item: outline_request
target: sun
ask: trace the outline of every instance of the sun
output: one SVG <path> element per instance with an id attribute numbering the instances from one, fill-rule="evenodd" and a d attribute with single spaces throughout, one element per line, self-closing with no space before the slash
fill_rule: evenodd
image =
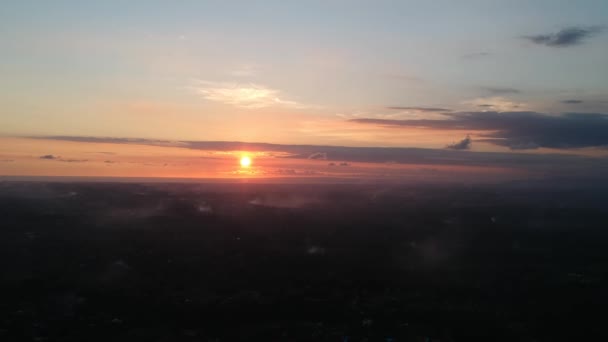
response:
<path id="1" fill-rule="evenodd" d="M 250 157 L 248 156 L 242 156 L 240 160 L 240 163 L 241 167 L 246 168 L 250 166 L 252 161 Z"/>

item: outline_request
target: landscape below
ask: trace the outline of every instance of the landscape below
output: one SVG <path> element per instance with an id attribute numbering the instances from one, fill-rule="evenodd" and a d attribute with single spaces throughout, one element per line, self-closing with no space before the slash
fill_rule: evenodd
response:
<path id="1" fill-rule="evenodd" d="M 305 340 L 350 341 L 570 341 L 593 335 L 607 337 L 603 313 L 607 307 L 608 231 L 608 191 L 603 187 L 487 185 L 432 185 L 268 184 L 224 183 L 206 184 L 23 182 L 0 181 L 0 261 L 2 269 L 0 312 L 0 339 L 7 341 L 242 341 Z"/>

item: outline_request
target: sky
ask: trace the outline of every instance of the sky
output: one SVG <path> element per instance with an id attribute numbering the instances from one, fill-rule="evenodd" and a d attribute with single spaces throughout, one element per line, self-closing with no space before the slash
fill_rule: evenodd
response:
<path id="1" fill-rule="evenodd" d="M 405 175 L 415 163 L 419 170 L 462 167 L 487 167 L 487 175 L 502 167 L 533 173 L 526 161 L 531 157 L 565 167 L 576 156 L 592 163 L 602 162 L 608 155 L 608 1 L 600 0 L 567 1 L 563 0 L 363 1 L 82 1 L 4 1 L 0 13 L 0 175 L 82 175 L 194 177 L 220 177 L 242 173 L 267 177 L 278 174 L 367 175 Z M 230 150 L 234 145 L 213 145 L 220 150 L 205 150 L 195 143 L 211 141 L 265 143 L 274 144 L 253 160 L 289 164 L 241 171 L 233 160 L 253 151 Z M 447 158 L 467 159 L 467 163 L 439 163 L 408 159 L 416 148 Z M 349 160 L 339 152 L 327 153 L 328 146 L 359 148 L 356 160 Z M 217 159 L 194 163 L 183 158 L 201 158 L 212 152 L 226 157 L 226 168 Z M 382 161 L 372 155 L 398 148 L 401 153 Z M 82 153 L 106 151 L 122 157 L 111 160 Z M 142 167 L 117 168 L 118 163 L 160 167 L 152 171 Z M 511 165 L 496 164 L 495 160 L 513 154 Z M 336 171 L 340 163 L 349 163 L 350 172 Z M 323 162 L 309 157 L 315 153 L 326 153 Z M 178 169 L 166 171 L 172 163 L 184 162 Z M 300 151 L 297 145 L 319 146 Z M 366 172 L 353 172 L 354 166 L 365 168 Z"/>

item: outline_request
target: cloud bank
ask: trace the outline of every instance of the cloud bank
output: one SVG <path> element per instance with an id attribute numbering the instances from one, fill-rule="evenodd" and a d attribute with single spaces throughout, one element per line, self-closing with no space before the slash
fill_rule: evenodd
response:
<path id="1" fill-rule="evenodd" d="M 277 158 L 294 159 L 308 159 L 312 156 L 316 159 L 324 160 L 337 166 L 342 162 L 400 163 L 413 164 L 462 165 L 490 165 L 510 167 L 515 166 L 530 168 L 535 167 L 545 167 L 549 165 L 577 165 L 583 167 L 585 163 L 602 164 L 601 168 L 608 167 L 608 160 L 569 155 L 553 154 L 527 154 L 504 152 L 477 152 L 473 153 L 457 149 L 437 149 L 394 147 L 359 147 L 312 145 L 285 145 L 281 144 L 211 141 L 182 141 L 178 147 L 199 150 L 228 151 L 269 151 L 282 152 Z M 456 130 L 463 124 L 458 121 L 475 120 L 469 119 L 429 120 L 395 120 L 363 119 L 356 122 L 381 125 L 390 127 L 415 126 L 422 126 L 451 127 Z M 31 138 L 88 143 L 139 144 L 159 146 L 162 141 L 141 139 L 90 137 L 58 136 L 31 137 Z M 496 127 L 496 124 L 476 124 L 480 127 Z M 496 143 L 499 139 L 486 137 L 481 137 Z M 539 147 L 537 143 L 531 148 Z M 487 121 L 495 121 L 490 117 Z M 480 122 L 484 119 L 475 119 Z M 416 121 L 417 124 L 410 123 Z"/>
<path id="2" fill-rule="evenodd" d="M 608 114 L 594 113 L 570 113 L 559 115 L 555 115 L 533 112 L 460 112 L 456 113 L 446 113 L 447 120 L 394 120 L 372 119 L 352 119 L 351 122 L 397 127 L 417 127 L 431 129 L 488 131 L 482 135 L 486 142 L 515 149 L 533 149 L 541 147 L 562 149 L 592 147 L 603 147 L 608 146 Z"/>

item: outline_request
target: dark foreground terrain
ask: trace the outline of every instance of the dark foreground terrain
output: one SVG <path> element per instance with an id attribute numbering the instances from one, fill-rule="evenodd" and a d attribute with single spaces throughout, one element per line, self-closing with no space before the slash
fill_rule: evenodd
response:
<path id="1" fill-rule="evenodd" d="M 202 184 L 132 184 L 0 182 L 0 341 L 484 341 L 583 341 L 589 337 L 608 338 L 606 320 L 608 308 L 608 196 L 604 189 L 509 185 L 497 186 L 426 186 Z"/>

